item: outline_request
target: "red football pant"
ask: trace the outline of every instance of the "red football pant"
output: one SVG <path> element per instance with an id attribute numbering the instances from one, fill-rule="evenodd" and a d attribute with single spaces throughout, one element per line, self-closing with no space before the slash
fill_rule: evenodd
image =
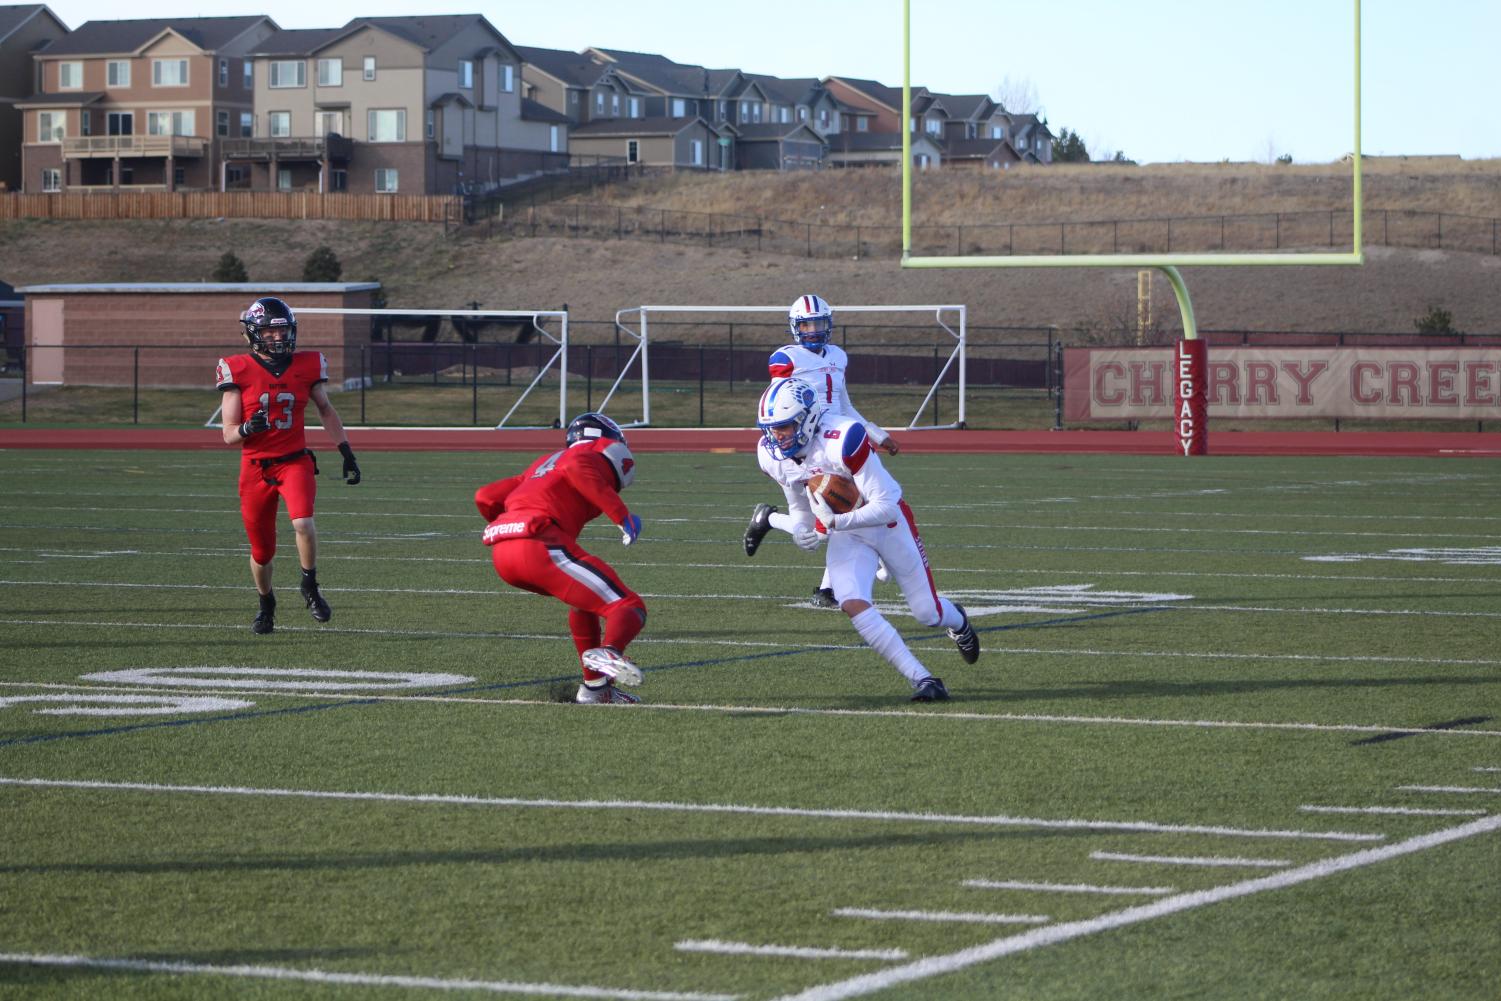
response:
<path id="1" fill-rule="evenodd" d="M 304 456 L 265 469 L 248 459 L 242 459 L 239 486 L 242 518 L 251 547 L 251 559 L 262 566 L 270 563 L 276 552 L 276 517 L 279 498 L 285 500 L 288 515 L 292 520 L 313 517 L 316 492 L 313 461 L 310 456 Z"/>
<path id="2" fill-rule="evenodd" d="M 560 535 L 502 541 L 491 547 L 492 561 L 499 576 L 512 586 L 555 598 L 570 606 L 569 620 L 570 632 L 579 653 L 601 645 L 599 618 L 604 618 L 603 643 L 623 652 L 645 622 L 645 606 L 640 596 L 624 584 L 611 566 Z M 588 669 L 583 669 L 586 681 L 604 677 Z"/>

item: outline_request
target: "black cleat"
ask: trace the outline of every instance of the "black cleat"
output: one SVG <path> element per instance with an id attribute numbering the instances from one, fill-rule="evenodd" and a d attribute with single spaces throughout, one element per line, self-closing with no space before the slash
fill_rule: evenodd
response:
<path id="1" fill-rule="evenodd" d="M 914 702 L 948 701 L 950 697 L 941 679 L 931 676 L 919 682 L 911 699 Z"/>
<path id="2" fill-rule="evenodd" d="M 755 507 L 750 521 L 744 535 L 744 547 L 747 557 L 754 555 L 765 537 L 771 529 L 769 518 L 771 514 L 778 510 L 775 506 L 759 502 Z"/>
<path id="3" fill-rule="evenodd" d="M 950 639 L 954 641 L 961 656 L 967 664 L 975 664 L 980 654 L 980 644 L 976 633 L 965 612 L 963 606 L 955 602 L 955 606 L 965 618 L 959 629 L 948 629 L 947 633 Z"/>
<path id="4" fill-rule="evenodd" d="M 301 593 L 314 620 L 321 623 L 329 621 L 331 617 L 331 607 L 322 596 L 316 585 L 310 588 L 305 586 L 301 588 Z"/>
<path id="5" fill-rule="evenodd" d="M 263 608 L 257 615 L 253 621 L 251 629 L 254 634 L 263 635 L 272 633 L 274 629 L 274 612 Z"/>
<path id="6" fill-rule="evenodd" d="M 817 588 L 813 593 L 810 599 L 810 604 L 816 608 L 838 608 L 838 603 L 831 588 Z"/>

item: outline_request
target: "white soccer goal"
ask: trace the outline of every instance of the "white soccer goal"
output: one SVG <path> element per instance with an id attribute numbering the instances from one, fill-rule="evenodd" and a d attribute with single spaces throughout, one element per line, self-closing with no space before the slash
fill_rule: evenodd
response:
<path id="1" fill-rule="evenodd" d="M 428 322 L 447 318 L 452 322 L 478 324 L 499 321 L 528 321 L 537 335 L 555 347 L 547 361 L 537 366 L 536 374 L 496 425 L 494 429 L 540 427 L 546 425 L 508 425 L 511 418 L 556 366 L 558 387 L 558 427 L 565 426 L 570 418 L 567 401 L 568 385 L 568 331 L 569 313 L 565 310 L 395 309 L 371 309 L 299 307 L 292 303 L 294 310 L 300 315 L 332 315 L 384 317 L 392 321 L 402 320 Z M 220 427 L 220 410 L 216 409 L 204 426 Z M 557 332 L 550 330 L 546 324 L 556 320 Z M 308 349 L 316 349 L 316 345 L 308 344 Z"/>
<path id="2" fill-rule="evenodd" d="M 967 307 L 963 305 L 842 305 L 835 308 L 836 325 L 845 314 L 902 314 L 930 317 L 936 328 L 953 337 L 953 346 L 927 393 L 911 419 L 905 426 L 905 430 L 931 430 L 964 427 L 966 420 Z M 616 328 L 638 342 L 598 409 L 603 411 L 634 363 L 639 359 L 641 387 L 641 412 L 638 420 L 620 423 L 632 426 L 650 425 L 651 420 L 650 399 L 650 323 L 653 316 L 692 314 L 708 319 L 745 314 L 779 314 L 785 321 L 787 306 L 644 305 L 617 311 Z M 957 419 L 953 423 L 920 425 L 918 421 L 948 374 L 957 364 Z M 850 394 L 858 400 L 857 386 Z"/>

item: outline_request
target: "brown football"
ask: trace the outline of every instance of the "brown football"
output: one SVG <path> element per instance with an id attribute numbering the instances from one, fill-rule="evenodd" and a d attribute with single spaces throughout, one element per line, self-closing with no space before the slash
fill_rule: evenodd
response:
<path id="1" fill-rule="evenodd" d="M 854 509 L 860 500 L 859 488 L 852 479 L 835 474 L 823 473 L 811 477 L 807 482 L 807 488 L 810 493 L 821 496 L 834 513 L 845 513 Z"/>

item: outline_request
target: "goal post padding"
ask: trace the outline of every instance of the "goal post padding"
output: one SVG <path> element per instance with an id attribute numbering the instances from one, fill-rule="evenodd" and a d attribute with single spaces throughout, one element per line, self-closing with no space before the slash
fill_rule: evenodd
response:
<path id="1" fill-rule="evenodd" d="M 939 305 L 843 305 L 835 307 L 836 318 L 848 314 L 901 314 L 931 317 L 936 331 L 940 330 L 952 338 L 953 343 L 926 394 L 910 420 L 902 426 L 904 430 L 932 430 L 964 427 L 966 422 L 967 370 L 967 306 L 960 304 Z M 680 316 L 689 314 L 712 319 L 746 315 L 779 314 L 785 321 L 787 306 L 667 305 L 644 305 L 617 311 L 615 328 L 635 341 L 635 346 L 599 409 L 603 410 L 634 364 L 638 362 L 641 391 L 641 407 L 639 419 L 621 424 L 646 425 L 651 421 L 651 387 L 650 354 L 652 317 Z M 951 372 L 957 375 L 957 416 L 954 422 L 923 425 L 917 422 Z M 861 408 L 859 385 L 851 387 L 850 395 L 856 407 L 869 418 L 869 412 Z M 852 360 L 860 354 L 860 348 L 852 350 Z M 790 333 L 781 342 L 790 342 Z"/>

